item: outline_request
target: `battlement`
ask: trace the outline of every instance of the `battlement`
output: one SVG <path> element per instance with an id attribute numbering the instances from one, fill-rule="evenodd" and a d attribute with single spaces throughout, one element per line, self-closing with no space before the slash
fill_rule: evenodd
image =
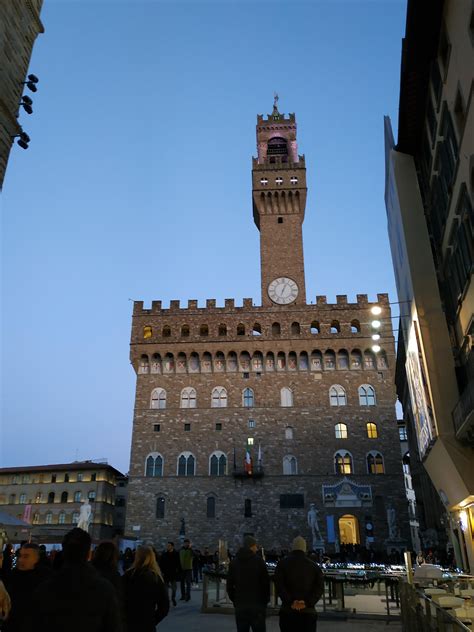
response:
<path id="1" fill-rule="evenodd" d="M 357 301 L 349 303 L 347 295 L 336 295 L 336 303 L 328 303 L 326 295 L 316 295 L 316 302 L 303 305 L 277 306 L 268 307 L 254 304 L 253 298 L 244 298 L 241 305 L 237 305 L 234 298 L 226 298 L 223 306 L 218 306 L 216 299 L 206 299 L 206 305 L 199 307 L 197 299 L 187 300 L 187 307 L 181 307 L 180 300 L 170 300 L 169 307 L 163 307 L 161 300 L 153 300 L 150 308 L 144 308 L 144 301 L 134 301 L 133 316 L 138 316 L 178 314 L 197 314 L 202 315 L 209 312 L 222 313 L 237 313 L 244 312 L 263 313 L 272 312 L 281 314 L 313 310 L 318 311 L 322 309 L 326 310 L 349 309 L 365 309 L 377 305 L 389 307 L 388 293 L 378 293 L 376 301 L 369 301 L 368 294 L 357 294 Z"/>
<path id="2" fill-rule="evenodd" d="M 298 155 L 298 161 L 294 163 L 291 159 L 291 155 L 288 162 L 282 162 L 280 158 L 276 156 L 276 163 L 263 162 L 265 163 L 260 163 L 258 157 L 252 157 L 252 170 L 269 171 L 275 171 L 285 169 L 285 170 L 292 169 L 306 169 L 305 158 L 305 154 L 301 154 L 303 155 Z"/>
<path id="3" fill-rule="evenodd" d="M 284 114 L 278 113 L 278 118 L 276 118 L 275 113 L 267 114 L 266 119 L 263 114 L 257 115 L 257 125 L 263 125 L 266 129 L 270 125 L 281 125 L 287 123 L 295 123 L 296 119 L 295 117 L 295 113 L 289 113 L 288 117 Z"/>

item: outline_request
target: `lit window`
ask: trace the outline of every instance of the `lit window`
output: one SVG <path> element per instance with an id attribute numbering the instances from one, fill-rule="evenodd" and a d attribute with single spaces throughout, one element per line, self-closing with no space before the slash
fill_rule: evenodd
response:
<path id="1" fill-rule="evenodd" d="M 152 337 L 152 327 L 150 326 L 145 326 L 143 329 L 143 337 L 144 339 L 148 339 Z"/>
<path id="2" fill-rule="evenodd" d="M 339 423 L 335 425 L 335 437 L 338 439 L 347 439 L 348 435 L 347 429 L 347 425 L 343 423 Z"/>
<path id="3" fill-rule="evenodd" d="M 349 452 L 343 451 L 338 451 L 335 455 L 335 470 L 336 474 L 353 474 L 353 464 L 352 457 Z"/>
<path id="4" fill-rule="evenodd" d="M 253 446 L 254 444 L 254 439 L 251 437 L 247 439 L 247 445 L 249 446 Z"/>
<path id="5" fill-rule="evenodd" d="M 377 452 L 372 452 L 367 455 L 367 466 L 369 474 L 384 474 L 384 467 L 383 458 L 381 454 Z"/>
<path id="6" fill-rule="evenodd" d="M 378 437 L 377 425 L 375 423 L 369 422 L 366 426 L 367 430 L 367 434 L 368 438 L 370 438 L 374 439 Z"/>

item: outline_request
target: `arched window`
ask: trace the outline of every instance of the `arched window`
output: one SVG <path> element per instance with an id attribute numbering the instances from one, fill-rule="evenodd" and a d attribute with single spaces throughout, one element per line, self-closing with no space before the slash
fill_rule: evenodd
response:
<path id="1" fill-rule="evenodd" d="M 281 328 L 280 323 L 276 322 L 275 321 L 272 325 L 272 335 L 276 335 L 277 336 L 281 334 Z"/>
<path id="2" fill-rule="evenodd" d="M 299 369 L 302 370 L 308 370 L 309 368 L 309 363 L 308 356 L 307 352 L 302 351 L 299 355 Z"/>
<path id="3" fill-rule="evenodd" d="M 351 333 L 360 333 L 361 330 L 360 323 L 357 319 L 353 319 L 351 322 Z"/>
<path id="4" fill-rule="evenodd" d="M 163 365 L 163 372 L 166 373 L 171 373 L 173 372 L 175 368 L 174 355 L 171 353 L 167 353 L 164 358 Z"/>
<path id="5" fill-rule="evenodd" d="M 311 368 L 311 370 L 316 371 L 321 371 L 322 369 L 322 353 L 318 350 L 314 350 L 311 354 L 310 364 Z"/>
<path id="6" fill-rule="evenodd" d="M 337 356 L 337 368 L 340 370 L 345 370 L 349 369 L 349 357 L 348 352 L 344 349 L 342 349 L 338 351 Z"/>
<path id="7" fill-rule="evenodd" d="M 257 337 L 262 335 L 262 331 L 261 326 L 259 323 L 255 323 L 252 329 L 252 335 Z"/>
<path id="8" fill-rule="evenodd" d="M 285 455 L 283 459 L 283 475 L 297 475 L 297 460 L 295 456 L 289 455 Z"/>
<path id="9" fill-rule="evenodd" d="M 143 329 L 143 337 L 144 339 L 148 339 L 152 337 L 152 327 L 150 326 L 145 326 Z"/>
<path id="10" fill-rule="evenodd" d="M 195 373 L 199 372 L 200 368 L 200 361 L 199 356 L 196 352 L 192 352 L 189 357 L 189 372 L 191 373 Z"/>
<path id="11" fill-rule="evenodd" d="M 177 468 L 177 472 L 178 476 L 195 476 L 195 457 L 189 452 L 184 452 L 178 457 Z"/>
<path id="12" fill-rule="evenodd" d="M 161 373 L 162 367 L 161 357 L 160 354 L 156 353 L 152 355 L 151 372 L 151 373 L 158 374 L 156 373 Z"/>
<path id="13" fill-rule="evenodd" d="M 79 512 L 73 512 L 72 517 L 72 524 L 77 524 L 79 521 Z"/>
<path id="14" fill-rule="evenodd" d="M 293 439 L 293 428 L 289 426 L 285 428 L 285 439 Z"/>
<path id="15" fill-rule="evenodd" d="M 227 336 L 227 328 L 226 324 L 220 324 L 218 327 L 218 335 L 221 336 Z"/>
<path id="16" fill-rule="evenodd" d="M 375 389 L 370 385 L 365 384 L 360 386 L 358 390 L 359 396 L 359 404 L 362 406 L 376 406 Z"/>
<path id="17" fill-rule="evenodd" d="M 209 334 L 209 328 L 207 324 L 204 324 L 200 326 L 200 328 L 199 332 L 200 336 L 208 336 Z"/>
<path id="18" fill-rule="evenodd" d="M 370 451 L 367 456 L 367 470 L 369 474 L 384 474 L 384 463 L 382 455 L 378 452 Z"/>
<path id="19" fill-rule="evenodd" d="M 183 325 L 181 328 L 181 336 L 184 337 L 189 337 L 190 333 L 190 329 L 188 325 Z"/>
<path id="20" fill-rule="evenodd" d="M 299 335 L 301 331 L 300 324 L 297 322 L 293 322 L 291 325 L 291 334 L 294 335 Z"/>
<path id="21" fill-rule="evenodd" d="M 310 333 L 314 335 L 319 334 L 320 332 L 320 325 L 319 321 L 312 321 L 310 328 Z"/>
<path id="22" fill-rule="evenodd" d="M 273 156 L 279 156 L 284 157 L 288 156 L 288 149 L 287 140 L 283 138 L 279 137 L 275 137 L 268 140 L 267 151 L 267 155 L 269 158 Z"/>
<path id="23" fill-rule="evenodd" d="M 58 519 L 58 524 L 65 524 L 66 520 L 66 516 L 65 512 L 61 511 L 59 514 Z"/>
<path id="24" fill-rule="evenodd" d="M 187 387 L 182 389 L 181 393 L 180 402 L 180 408 L 196 408 L 196 390 L 191 387 Z"/>
<path id="25" fill-rule="evenodd" d="M 288 369 L 291 370 L 297 370 L 297 357 L 296 352 L 290 351 L 288 354 Z"/>
<path id="26" fill-rule="evenodd" d="M 216 408 L 223 407 L 227 407 L 227 390 L 223 387 L 215 387 L 212 391 L 211 403 L 211 407 Z"/>
<path id="27" fill-rule="evenodd" d="M 67 491 L 63 491 L 61 495 L 61 503 L 67 503 L 68 501 L 68 493 Z"/>
<path id="28" fill-rule="evenodd" d="M 151 398 L 151 409 L 166 409 L 166 391 L 162 388 L 156 388 L 152 391 Z"/>
<path id="29" fill-rule="evenodd" d="M 158 497 L 156 503 L 156 518 L 159 519 L 164 519 L 165 515 L 165 498 L 163 497 Z"/>
<path id="30" fill-rule="evenodd" d="M 187 363 L 186 354 L 182 352 L 179 352 L 177 356 L 176 367 L 176 372 L 179 373 L 186 373 L 187 365 Z"/>
<path id="31" fill-rule="evenodd" d="M 227 365 L 227 371 L 232 372 L 233 372 L 237 371 L 238 365 L 237 355 L 236 352 L 232 351 L 228 353 L 226 367 Z"/>
<path id="32" fill-rule="evenodd" d="M 368 438 L 372 438 L 373 439 L 378 437 L 377 425 L 372 422 L 370 422 L 366 424 L 367 434 Z"/>
<path id="33" fill-rule="evenodd" d="M 206 517 L 209 518 L 215 518 L 216 516 L 216 500 L 214 496 L 208 496 L 206 502 Z"/>
<path id="34" fill-rule="evenodd" d="M 251 363 L 252 370 L 256 372 L 261 372 L 263 369 L 263 356 L 261 352 L 260 351 L 256 351 L 253 355 Z"/>
<path id="35" fill-rule="evenodd" d="M 281 398 L 281 406 L 284 407 L 292 407 L 293 405 L 293 393 L 291 389 L 287 387 L 283 387 L 280 392 Z"/>
<path id="36" fill-rule="evenodd" d="M 248 498 L 244 500 L 244 517 L 252 517 L 252 506 L 251 499 L 248 499 Z"/>
<path id="37" fill-rule="evenodd" d="M 335 473 L 338 474 L 344 474 L 344 475 L 353 473 L 353 462 L 352 455 L 346 451 L 340 450 L 335 453 L 334 459 L 335 467 Z"/>
<path id="38" fill-rule="evenodd" d="M 48 503 L 54 503 L 55 499 L 55 492 L 49 492 L 48 497 Z"/>
<path id="39" fill-rule="evenodd" d="M 225 476 L 227 472 L 227 458 L 225 454 L 220 451 L 215 451 L 211 456 L 209 460 L 209 472 L 211 476 Z"/>
<path id="40" fill-rule="evenodd" d="M 385 351 L 381 350 L 377 355 L 377 366 L 378 368 L 383 370 L 388 368 L 387 356 Z"/>
<path id="41" fill-rule="evenodd" d="M 45 523 L 48 524 L 52 524 L 53 520 L 52 521 L 53 516 L 52 512 L 47 512 L 45 518 Z"/>
<path id="42" fill-rule="evenodd" d="M 325 370 L 334 370 L 336 367 L 336 358 L 335 354 L 333 350 L 330 349 L 324 352 L 324 366 Z"/>
<path id="43" fill-rule="evenodd" d="M 147 456 L 145 464 L 145 477 L 159 477 L 163 476 L 163 457 L 158 453 L 152 453 Z"/>
<path id="44" fill-rule="evenodd" d="M 330 387 L 329 391 L 330 403 L 331 406 L 343 406 L 347 405 L 347 399 L 345 389 L 341 386 L 337 384 Z"/>
<path id="45" fill-rule="evenodd" d="M 140 360 L 138 372 L 141 374 L 147 374 L 149 371 L 149 360 L 148 355 L 144 354 L 143 353 Z"/>
<path id="46" fill-rule="evenodd" d="M 250 388 L 246 388 L 243 392 L 243 406 L 247 408 L 255 407 L 254 406 L 254 393 L 252 389 Z"/>
<path id="47" fill-rule="evenodd" d="M 353 369 L 357 370 L 362 368 L 362 357 L 361 352 L 359 349 L 355 349 L 351 351 L 351 369 Z"/>
<path id="48" fill-rule="evenodd" d="M 166 338 L 171 336 L 171 328 L 168 326 L 164 326 L 162 330 L 162 335 L 165 339 Z"/>
<path id="49" fill-rule="evenodd" d="M 237 334 L 238 336 L 242 336 L 245 335 L 245 328 L 244 324 L 241 323 L 237 325 Z"/>
<path id="50" fill-rule="evenodd" d="M 364 368 L 367 369 L 375 369 L 376 367 L 376 362 L 374 353 L 370 350 L 365 350 L 364 353 Z"/>
<path id="51" fill-rule="evenodd" d="M 82 500 L 82 492 L 80 491 L 76 491 L 74 494 L 74 502 L 81 502 Z"/>
<path id="52" fill-rule="evenodd" d="M 340 333 L 340 325 L 339 321 L 335 320 L 334 320 L 331 322 L 330 331 L 331 334 L 335 334 Z"/>
<path id="53" fill-rule="evenodd" d="M 347 425 L 343 423 L 339 423 L 335 425 L 335 437 L 338 439 L 346 439 L 348 438 Z"/>
<path id="54" fill-rule="evenodd" d="M 212 372 L 212 357 L 210 353 L 205 351 L 202 355 L 201 368 L 201 372 L 204 373 L 208 373 Z"/>
<path id="55" fill-rule="evenodd" d="M 286 370 L 286 357 L 284 352 L 278 352 L 277 357 L 277 370 L 282 371 Z"/>

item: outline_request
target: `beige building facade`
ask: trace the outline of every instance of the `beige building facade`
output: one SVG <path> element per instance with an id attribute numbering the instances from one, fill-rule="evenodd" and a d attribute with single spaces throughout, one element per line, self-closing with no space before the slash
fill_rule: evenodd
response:
<path id="1" fill-rule="evenodd" d="M 386 201 L 390 239 L 400 303 L 405 360 L 405 377 L 410 395 L 405 414 L 415 428 L 420 458 L 448 511 L 448 528 L 459 565 L 474 571 L 473 534 L 474 530 L 474 356 L 472 352 L 474 301 L 473 267 L 474 257 L 474 111 L 472 107 L 474 56 L 474 11 L 472 1 L 434 2 L 430 7 L 414 2 L 408 3 L 406 36 L 403 43 L 398 138 L 395 144 L 389 119 L 385 120 L 386 160 Z"/>
<path id="2" fill-rule="evenodd" d="M 28 530 L 34 540 L 40 542 L 60 543 L 64 535 L 78 523 L 81 505 L 88 499 L 92 509 L 89 532 L 95 541 L 123 534 L 125 500 L 118 500 L 126 497 L 126 477 L 109 464 L 86 461 L 72 463 L 22 467 L 0 468 L 0 511 L 8 514 L 23 521 L 29 525 Z M 18 539 L 28 539 L 23 535 L 19 530 Z"/>
<path id="3" fill-rule="evenodd" d="M 260 232 L 262 305 L 245 298 L 241 306 L 228 298 L 221 307 L 209 298 L 204 308 L 192 299 L 183 308 L 178 300 L 165 307 L 157 300 L 147 309 L 141 301 L 134 304 L 131 340 L 131 362 L 137 375 L 126 533 L 160 546 L 185 534 L 199 547 L 216 547 L 220 538 L 234 551 L 245 534 L 254 534 L 265 548 L 286 548 L 298 532 L 308 539 L 310 548 L 335 553 L 343 543 L 383 552 L 411 546 L 395 409 L 394 369 L 395 355 L 388 296 L 380 293 L 373 302 L 361 293 L 353 303 L 343 294 L 330 304 L 324 295 L 315 297 L 314 303 L 306 301 L 302 232 L 306 200 L 306 162 L 297 152 L 296 117 L 280 114 L 275 103 L 272 115 L 257 117 L 257 155 L 252 164 L 254 222 Z M 379 332 L 379 346 L 373 349 L 375 331 Z M 379 314 L 374 329 L 373 307 Z"/>
<path id="4" fill-rule="evenodd" d="M 40 16 L 43 0 L 7 0 L 0 2 L 0 156 L 0 191 L 2 188 L 10 151 L 16 135 L 23 131 L 18 121 L 19 104 L 25 88 L 23 84 L 26 78 L 33 47 L 37 36 L 45 31 Z"/>

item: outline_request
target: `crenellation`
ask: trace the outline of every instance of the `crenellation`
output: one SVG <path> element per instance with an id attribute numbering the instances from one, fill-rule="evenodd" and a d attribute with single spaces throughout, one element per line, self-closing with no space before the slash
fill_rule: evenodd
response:
<path id="1" fill-rule="evenodd" d="M 175 312 L 179 310 L 180 310 L 180 300 L 176 300 L 170 300 L 170 304 L 169 308 L 170 312 Z"/>
<path id="2" fill-rule="evenodd" d="M 362 306 L 363 305 L 367 305 L 368 303 L 368 295 L 366 294 L 357 294 L 357 303 Z"/>
<path id="3" fill-rule="evenodd" d="M 226 298 L 225 301 L 225 309 L 228 310 L 234 310 L 235 308 L 235 303 L 234 299 Z"/>
<path id="4" fill-rule="evenodd" d="M 326 305 L 327 303 L 327 297 L 324 295 L 317 295 L 316 298 L 316 305 L 319 306 Z"/>
<path id="5" fill-rule="evenodd" d="M 216 308 L 216 299 L 206 299 L 206 309 L 212 309 Z"/>
<path id="6" fill-rule="evenodd" d="M 157 313 L 161 312 L 162 308 L 162 301 L 160 300 L 153 300 L 152 303 L 152 313 Z"/>
<path id="7" fill-rule="evenodd" d="M 253 299 L 251 298 L 244 298 L 243 300 L 243 304 L 242 306 L 244 309 L 253 308 Z"/>
<path id="8" fill-rule="evenodd" d="M 347 295 L 336 295 L 337 306 L 338 305 L 347 305 L 348 303 Z"/>
<path id="9" fill-rule="evenodd" d="M 195 299 L 192 299 L 188 300 L 188 310 L 193 310 L 193 311 L 198 309 L 198 301 Z"/>
<path id="10" fill-rule="evenodd" d="M 388 293 L 377 293 L 377 301 L 382 304 L 387 305 L 387 306 L 390 305 Z"/>

